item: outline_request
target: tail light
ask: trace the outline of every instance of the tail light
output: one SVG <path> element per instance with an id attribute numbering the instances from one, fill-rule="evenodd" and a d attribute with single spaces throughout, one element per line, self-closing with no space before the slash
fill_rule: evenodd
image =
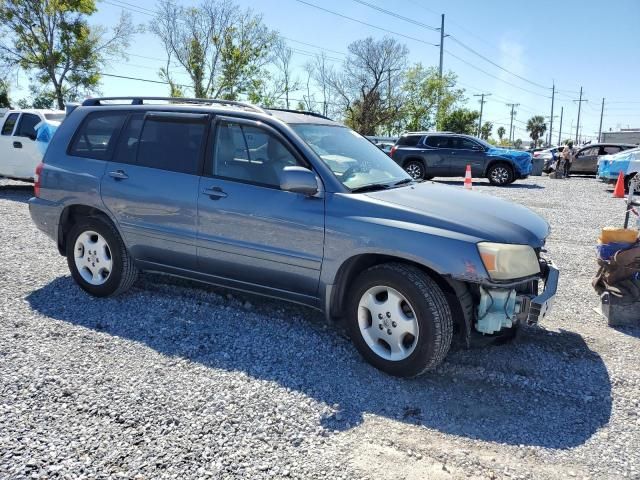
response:
<path id="1" fill-rule="evenodd" d="M 392 159 L 393 157 L 393 156 L 396 150 L 397 150 L 397 146 L 395 144 L 391 149 L 389 153 L 389 155 Z"/>
<path id="2" fill-rule="evenodd" d="M 37 165 L 34 176 L 34 193 L 36 197 L 40 197 L 41 177 L 41 173 L 43 169 L 44 165 L 42 162 Z"/>

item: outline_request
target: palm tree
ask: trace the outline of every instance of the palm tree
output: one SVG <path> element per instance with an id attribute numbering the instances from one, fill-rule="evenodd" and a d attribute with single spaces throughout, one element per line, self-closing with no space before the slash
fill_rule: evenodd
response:
<path id="1" fill-rule="evenodd" d="M 497 129 L 497 134 L 499 138 L 499 139 L 502 143 L 502 140 L 506 132 L 505 128 L 501 126 Z"/>
<path id="2" fill-rule="evenodd" d="M 537 115 L 530 118 L 527 123 L 526 129 L 529 133 L 534 145 L 537 145 L 537 141 L 545 134 L 547 127 L 543 116 Z"/>

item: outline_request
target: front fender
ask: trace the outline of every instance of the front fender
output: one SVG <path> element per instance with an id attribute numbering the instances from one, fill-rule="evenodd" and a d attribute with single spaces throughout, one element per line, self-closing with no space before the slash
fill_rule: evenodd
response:
<path id="1" fill-rule="evenodd" d="M 322 268 L 321 281 L 324 285 L 334 284 L 340 267 L 351 258 L 361 255 L 380 255 L 409 261 L 426 267 L 445 277 L 449 277 L 467 282 L 483 283 L 489 280 L 487 273 L 481 260 L 476 245 L 480 239 L 468 235 L 418 224 L 383 218 L 353 215 L 346 217 L 327 216 L 324 260 Z"/>

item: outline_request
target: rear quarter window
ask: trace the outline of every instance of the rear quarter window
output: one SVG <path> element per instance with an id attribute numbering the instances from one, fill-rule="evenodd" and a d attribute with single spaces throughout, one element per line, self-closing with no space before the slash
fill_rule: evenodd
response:
<path id="1" fill-rule="evenodd" d="M 419 144 L 421 139 L 422 139 L 422 135 L 404 135 L 406 136 L 401 136 L 398 140 L 396 144 L 398 146 L 415 146 Z"/>
<path id="2" fill-rule="evenodd" d="M 76 133 L 69 149 L 69 154 L 75 156 L 90 158 L 101 160 L 108 160 L 111 156 L 121 129 L 127 116 L 127 112 L 94 112 L 87 116 Z"/>

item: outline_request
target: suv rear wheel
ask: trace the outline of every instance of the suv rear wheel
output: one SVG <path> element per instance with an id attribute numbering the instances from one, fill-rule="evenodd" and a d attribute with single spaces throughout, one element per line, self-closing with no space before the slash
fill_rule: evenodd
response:
<path id="1" fill-rule="evenodd" d="M 417 160 L 410 160 L 404 164 L 404 170 L 415 180 L 423 180 L 427 177 L 425 174 L 425 169 L 424 165 L 421 161 Z"/>
<path id="2" fill-rule="evenodd" d="M 487 176 L 489 180 L 492 185 L 501 186 L 507 185 L 511 183 L 515 180 L 515 176 L 513 170 L 511 166 L 505 163 L 497 163 L 490 166 L 487 172 Z"/>
<path id="3" fill-rule="evenodd" d="M 392 375 L 407 377 L 419 375 L 439 365 L 447 354 L 452 340 L 453 324 L 451 310 L 443 292 L 434 280 L 416 267 L 397 263 L 387 263 L 369 268 L 358 277 L 351 291 L 347 317 L 349 333 L 354 344 L 365 359 L 374 366 Z"/>
<path id="4" fill-rule="evenodd" d="M 119 234 L 112 224 L 98 217 L 90 217 L 81 220 L 72 227 L 66 242 L 66 255 L 69 268 L 73 278 L 83 289 L 94 296 L 103 297 L 115 295 L 123 292 L 130 288 L 136 280 L 138 271 Z"/>

